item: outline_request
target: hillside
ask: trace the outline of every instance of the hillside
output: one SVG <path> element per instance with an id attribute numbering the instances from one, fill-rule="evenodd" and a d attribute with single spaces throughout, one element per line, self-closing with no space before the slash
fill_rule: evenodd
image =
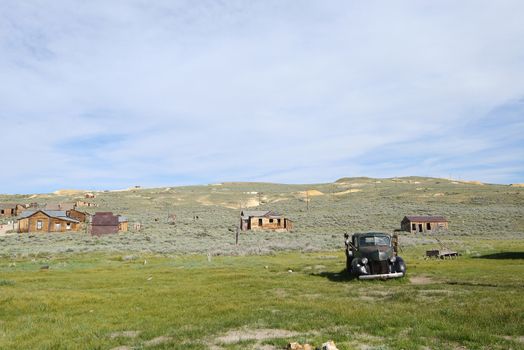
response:
<path id="1" fill-rule="evenodd" d="M 343 232 L 378 230 L 390 232 L 398 228 L 404 215 L 417 214 L 437 214 L 446 216 L 450 222 L 450 229 L 444 239 L 465 240 L 475 236 L 509 238 L 524 237 L 524 188 L 516 186 L 483 184 L 476 182 L 463 182 L 434 178 L 408 177 L 391 179 L 343 178 L 333 183 L 308 185 L 290 185 L 263 183 L 227 183 L 211 185 L 96 192 L 96 198 L 89 200 L 97 204 L 98 208 L 85 208 L 87 212 L 110 211 L 127 216 L 130 222 L 130 232 L 101 238 L 89 236 L 85 233 L 13 235 L 0 237 L 0 251 L 1 255 L 96 251 L 136 251 L 162 253 L 257 254 L 285 250 L 298 250 L 311 251 L 340 249 Z M 286 215 L 295 222 L 295 229 L 288 233 L 241 233 L 239 247 L 234 244 L 236 227 L 240 208 L 273 210 Z M 84 199 L 82 191 L 70 190 L 38 195 L 0 195 L 0 202 L 51 203 Z M 415 242 L 435 242 L 429 237 L 406 237 L 403 241 L 406 245 Z M 176 225 L 169 225 L 167 216 L 174 213 L 178 219 Z M 144 229 L 135 233 L 132 228 L 134 222 L 140 222 Z"/>

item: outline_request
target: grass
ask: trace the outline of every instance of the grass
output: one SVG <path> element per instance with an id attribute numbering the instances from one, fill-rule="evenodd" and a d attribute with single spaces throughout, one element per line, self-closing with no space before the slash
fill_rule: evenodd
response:
<path id="1" fill-rule="evenodd" d="M 520 240 L 478 240 L 471 243 L 471 252 L 455 260 L 423 260 L 421 247 L 407 247 L 403 254 L 408 264 L 409 278 L 387 281 L 352 281 L 343 273 L 344 259 L 341 250 L 306 253 L 288 252 L 257 256 L 231 256 L 135 254 L 131 257 L 113 253 L 68 254 L 5 258 L 0 262 L 0 349 L 110 349 L 122 346 L 139 349 L 219 349 L 284 348 L 288 341 L 308 342 L 317 346 L 332 338 L 340 349 L 420 349 L 424 347 L 438 349 L 523 349 L 524 319 L 524 259 L 524 243 Z M 281 337 L 273 338 L 262 330 L 282 331 Z M 49 265 L 49 270 L 42 270 L 41 265 Z"/>
<path id="2" fill-rule="evenodd" d="M 308 342 L 317 346 L 332 338 L 340 349 L 524 349 L 524 188 L 502 185 L 481 185 L 434 178 L 409 177 L 388 179 L 352 178 L 329 184 L 303 185 L 285 185 L 258 183 L 227 183 L 219 185 L 130 190 L 119 192 L 98 192 L 94 202 L 99 206 L 86 211 L 113 211 L 143 225 L 142 231 L 93 238 L 84 232 L 65 234 L 27 234 L 0 236 L 0 349 L 263 349 L 267 350 L 283 348 L 290 341 Z M 435 214 L 448 216 L 451 230 L 438 235 L 439 241 L 462 254 L 457 260 L 423 260 L 425 250 L 439 248 L 440 244 L 430 235 L 403 235 L 401 239 L 402 255 L 408 264 L 409 278 L 387 281 L 352 281 L 344 274 L 343 233 L 374 230 L 390 232 L 398 228 L 403 216 L 409 214 Z M 240 203 L 259 204 L 251 209 L 273 209 L 295 220 L 295 231 L 286 233 L 261 232 L 241 234 L 239 246 L 234 243 Z M 81 195 L 0 195 L 0 202 L 45 203 L 82 199 Z M 324 194 L 310 197 L 309 211 L 301 191 L 316 190 Z M 174 212 L 177 217 L 177 225 L 170 225 L 166 217 Z M 10 219 L 0 218 L 0 225 Z"/>

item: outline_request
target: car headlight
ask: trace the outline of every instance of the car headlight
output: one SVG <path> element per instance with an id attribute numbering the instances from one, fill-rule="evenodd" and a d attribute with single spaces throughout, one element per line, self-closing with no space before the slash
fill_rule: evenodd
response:
<path id="1" fill-rule="evenodd" d="M 368 263 L 368 259 L 365 257 L 361 259 L 361 263 L 365 265 L 366 264 Z"/>
<path id="2" fill-rule="evenodd" d="M 393 264 L 396 260 L 397 259 L 396 256 L 392 256 L 390 259 L 390 260 Z"/>

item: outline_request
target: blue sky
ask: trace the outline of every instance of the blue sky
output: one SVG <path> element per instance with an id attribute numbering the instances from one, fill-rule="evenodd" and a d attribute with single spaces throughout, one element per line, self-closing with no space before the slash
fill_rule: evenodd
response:
<path id="1" fill-rule="evenodd" d="M 387 177 L 417 175 L 477 180 L 493 183 L 524 183 L 524 34 L 522 1 L 241 1 L 4 1 L 0 1 L 0 138 L 4 147 L 0 175 L 0 193 L 48 192 L 63 188 L 98 189 L 211 183 L 223 181 L 266 181 L 292 183 L 328 182 L 344 176 Z"/>

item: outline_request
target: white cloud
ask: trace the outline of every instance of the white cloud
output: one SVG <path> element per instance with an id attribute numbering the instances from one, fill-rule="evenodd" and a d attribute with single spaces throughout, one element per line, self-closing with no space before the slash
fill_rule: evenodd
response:
<path id="1" fill-rule="evenodd" d="M 85 187 L 118 186 L 159 181 L 186 182 L 258 179 L 291 182 L 327 181 L 346 175 L 439 175 L 470 167 L 473 178 L 511 182 L 522 178 L 524 170 L 517 160 L 504 162 L 503 170 L 492 176 L 482 169 L 482 151 L 491 165 L 500 164 L 492 152 L 523 154 L 522 125 L 511 120 L 510 130 L 519 131 L 509 139 L 501 140 L 495 133 L 508 130 L 487 128 L 472 135 L 470 126 L 483 121 L 497 106 L 518 104 L 524 90 L 524 32 L 520 16 L 524 7 L 520 1 L 415 3 L 411 2 L 285 2 L 277 1 L 245 2 L 143 2 L 52 2 L 33 1 L 0 3 L 0 118 L 4 143 L 22 145 L 4 159 L 7 164 L 15 164 L 11 172 L 0 174 L 0 192 L 45 190 L 65 186 Z M 77 145 L 73 140 L 95 140 L 113 135 L 122 135 L 122 142 L 95 147 Z M 369 165 L 369 155 L 384 153 L 390 158 Z M 411 152 L 418 156 L 410 161 L 402 158 Z M 438 159 L 438 167 L 422 159 Z M 37 152 L 38 160 L 23 161 Z"/>

